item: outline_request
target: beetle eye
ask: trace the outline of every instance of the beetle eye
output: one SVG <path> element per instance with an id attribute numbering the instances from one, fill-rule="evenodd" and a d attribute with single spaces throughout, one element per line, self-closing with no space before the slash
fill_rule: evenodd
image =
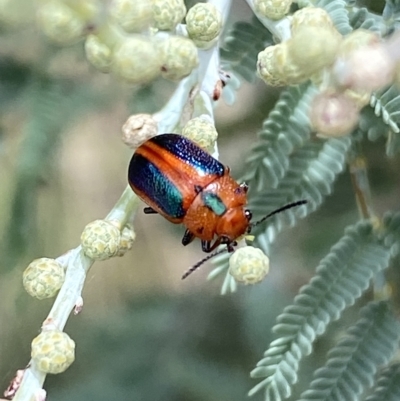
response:
<path id="1" fill-rule="evenodd" d="M 245 182 L 240 184 L 240 188 L 242 188 L 242 189 L 246 194 L 248 190 L 248 186 Z"/>
<path id="2" fill-rule="evenodd" d="M 252 217 L 252 215 L 251 211 L 246 209 L 244 212 L 245 216 L 246 217 L 248 221 L 250 221 Z"/>
<path id="3" fill-rule="evenodd" d="M 248 185 L 245 183 L 243 183 L 238 186 L 240 187 L 235 188 L 234 193 L 236 194 L 247 193 L 248 189 Z"/>

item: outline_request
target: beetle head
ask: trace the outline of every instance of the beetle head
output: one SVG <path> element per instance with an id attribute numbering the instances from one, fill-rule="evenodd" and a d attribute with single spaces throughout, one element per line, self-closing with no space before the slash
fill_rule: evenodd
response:
<path id="1" fill-rule="evenodd" d="M 239 237 L 247 232 L 250 222 L 252 216 L 250 211 L 240 206 L 239 207 L 229 208 L 220 218 L 217 227 L 216 232 L 218 236 L 223 236 L 227 238 L 231 241 L 235 240 Z"/>

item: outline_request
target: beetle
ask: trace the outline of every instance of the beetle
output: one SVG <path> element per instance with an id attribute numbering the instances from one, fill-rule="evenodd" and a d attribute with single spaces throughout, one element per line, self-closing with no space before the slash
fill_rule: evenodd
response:
<path id="1" fill-rule="evenodd" d="M 248 186 L 244 183 L 239 184 L 230 175 L 230 169 L 186 137 L 171 133 L 166 133 L 152 137 L 137 148 L 130 162 L 128 172 L 128 179 L 131 189 L 149 206 L 144 209 L 145 214 L 158 213 L 174 224 L 182 224 L 187 228 L 181 242 L 185 246 L 192 242 L 196 237 L 201 240 L 202 250 L 208 253 L 214 251 L 220 244 L 226 244 L 228 252 L 233 251 L 237 239 L 243 235 L 250 232 L 252 227 L 259 224 L 272 215 L 292 207 L 306 203 L 306 201 L 300 201 L 285 206 L 271 213 L 256 223 L 251 223 L 252 214 L 250 210 L 246 209 Z"/>

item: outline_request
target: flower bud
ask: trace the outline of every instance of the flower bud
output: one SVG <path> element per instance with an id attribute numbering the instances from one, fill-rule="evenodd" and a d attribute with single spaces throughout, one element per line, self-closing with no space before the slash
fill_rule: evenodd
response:
<path id="1" fill-rule="evenodd" d="M 161 30 L 173 31 L 176 27 L 182 20 L 186 14 L 186 7 L 183 0 L 152 0 L 152 4 L 153 22 L 155 28 Z"/>
<path id="2" fill-rule="evenodd" d="M 309 78 L 304 73 L 301 68 L 296 65 L 292 60 L 289 50 L 288 41 L 286 41 L 274 46 L 267 47 L 264 51 L 260 52 L 258 56 L 257 71 L 259 76 L 268 84 L 272 86 L 295 85 Z"/>
<path id="3" fill-rule="evenodd" d="M 336 30 L 332 21 L 328 13 L 324 9 L 317 7 L 304 7 L 294 13 L 291 20 L 291 32 L 293 37 L 301 28 L 307 27 L 312 27 L 319 28 Z"/>
<path id="4" fill-rule="evenodd" d="M 110 14 L 111 16 L 123 30 L 129 33 L 136 32 L 140 32 L 151 24 L 152 16 L 152 2 L 149 0 L 113 0 L 110 6 Z"/>
<path id="5" fill-rule="evenodd" d="M 261 282 L 267 274 L 269 270 L 269 259 L 260 249 L 250 246 L 246 246 L 236 250 L 229 259 L 229 274 L 232 275 L 237 282 L 245 284 L 255 284 Z"/>
<path id="6" fill-rule="evenodd" d="M 182 135 L 194 141 L 197 145 L 206 150 L 211 151 L 218 136 L 217 132 L 214 125 L 209 117 L 203 114 L 202 116 L 194 118 L 188 121 L 186 125 L 182 128 Z"/>
<path id="7" fill-rule="evenodd" d="M 264 50 L 258 54 L 257 69 L 257 73 L 260 78 L 267 84 L 271 86 L 282 86 L 288 83 L 284 78 L 281 73 L 281 69 L 277 67 L 276 51 L 278 47 L 284 46 L 284 43 L 273 46 L 269 46 Z"/>
<path id="8" fill-rule="evenodd" d="M 348 134 L 354 129 L 358 122 L 359 118 L 359 109 L 355 102 L 342 93 L 334 93 L 324 92 L 316 95 L 311 104 L 310 111 L 310 121 L 313 128 L 321 137 L 340 137 Z"/>
<path id="9" fill-rule="evenodd" d="M 336 57 L 341 38 L 335 34 L 329 29 L 310 27 L 306 26 L 298 30 L 296 34 L 288 42 L 288 52 L 294 65 L 296 65 L 303 74 L 308 77 L 325 67 L 331 65 L 334 61 Z"/>
<path id="10" fill-rule="evenodd" d="M 265 17 L 273 20 L 277 20 L 281 19 L 288 13 L 293 0 L 254 0 L 254 4 L 256 11 L 260 14 Z"/>
<path id="11" fill-rule="evenodd" d="M 189 10 L 186 16 L 186 23 L 189 36 L 199 48 L 207 48 L 211 46 L 220 33 L 222 28 L 222 16 L 218 9 L 212 3 L 197 3 Z"/>
<path id="12" fill-rule="evenodd" d="M 109 72 L 111 67 L 112 61 L 112 52 L 111 48 L 101 41 L 98 36 L 94 35 L 89 35 L 85 42 L 85 51 L 87 60 L 97 69 L 102 72 Z"/>
<path id="13" fill-rule="evenodd" d="M 40 258 L 31 262 L 25 270 L 23 274 L 23 285 L 25 289 L 31 296 L 41 300 L 41 299 L 50 298 L 56 295 L 56 294 L 61 287 L 65 279 L 65 274 L 64 269 L 56 260 L 48 258 Z"/>
<path id="14" fill-rule="evenodd" d="M 196 47 L 192 40 L 178 36 L 170 36 L 159 44 L 159 48 L 163 62 L 161 69 L 161 73 L 163 77 L 172 80 L 179 80 L 190 74 L 194 68 L 198 65 L 198 52 Z"/>
<path id="15" fill-rule="evenodd" d="M 75 358 L 75 342 L 64 332 L 57 330 L 43 330 L 37 337 L 33 339 L 31 346 L 31 354 L 32 360 L 39 370 L 47 374 L 56 374 L 64 372 L 73 362 Z"/>
<path id="16" fill-rule="evenodd" d="M 114 73 L 124 79 L 131 83 L 138 84 L 147 83 L 155 79 L 160 73 L 161 65 L 162 63 L 158 49 L 151 40 L 137 35 L 126 40 L 115 50 L 113 69 Z"/>
<path id="17" fill-rule="evenodd" d="M 396 62 L 391 56 L 384 45 L 380 44 L 374 44 L 376 45 L 364 46 L 354 51 L 346 58 L 337 60 L 333 70 L 340 85 L 349 88 L 357 90 L 372 91 L 382 88 L 389 84 L 394 80 Z"/>
<path id="18" fill-rule="evenodd" d="M 122 139 L 125 144 L 130 148 L 135 149 L 145 142 L 147 140 L 158 134 L 157 133 L 157 123 L 150 114 L 138 114 L 134 115 L 131 115 L 123 126 L 122 129 Z"/>
<path id="19" fill-rule="evenodd" d="M 95 220 L 87 225 L 84 229 L 81 236 L 81 243 L 83 251 L 90 258 L 97 260 L 106 260 L 116 255 L 119 249 L 121 238 L 120 230 L 110 222 L 103 220 Z"/>
<path id="20" fill-rule="evenodd" d="M 117 256 L 124 256 L 124 254 L 132 248 L 136 235 L 132 226 L 130 225 L 126 225 L 122 231 L 121 236 L 120 242 L 119 249 L 116 255 Z"/>
<path id="21" fill-rule="evenodd" d="M 110 24 L 105 24 L 94 34 L 88 35 L 88 36 L 85 42 L 85 51 L 87 60 L 97 69 L 102 72 L 106 73 L 110 72 L 113 61 L 114 49 L 121 44 L 124 38 L 116 28 L 116 27 Z"/>
<path id="22" fill-rule="evenodd" d="M 46 36 L 51 40 L 61 45 L 67 45 L 76 42 L 83 37 L 86 24 L 82 18 L 63 2 L 56 0 L 52 0 L 45 3 L 39 7 L 37 14 L 38 25 Z"/>
<path id="23" fill-rule="evenodd" d="M 343 39 L 338 50 L 337 60 L 334 67 L 334 71 L 340 73 L 346 70 L 340 70 L 351 56 L 357 51 L 364 48 L 366 46 L 379 46 L 381 40 L 377 33 L 368 30 L 358 29 L 353 31 Z M 346 95 L 355 101 L 360 105 L 360 108 L 369 103 L 370 96 L 372 91 L 361 88 L 352 88 L 345 91 Z M 339 77 L 340 84 L 344 83 L 340 80 L 344 77 Z"/>

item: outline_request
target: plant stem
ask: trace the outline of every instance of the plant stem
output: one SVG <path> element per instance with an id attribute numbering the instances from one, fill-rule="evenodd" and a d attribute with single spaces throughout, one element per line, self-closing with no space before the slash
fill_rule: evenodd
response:
<path id="1" fill-rule="evenodd" d="M 370 219 L 373 221 L 377 221 L 377 217 L 373 209 L 372 203 L 372 199 L 367 171 L 367 165 L 365 156 L 361 154 L 360 143 L 354 143 L 350 152 L 349 153 L 349 170 L 359 212 L 360 218 L 363 219 Z"/>

